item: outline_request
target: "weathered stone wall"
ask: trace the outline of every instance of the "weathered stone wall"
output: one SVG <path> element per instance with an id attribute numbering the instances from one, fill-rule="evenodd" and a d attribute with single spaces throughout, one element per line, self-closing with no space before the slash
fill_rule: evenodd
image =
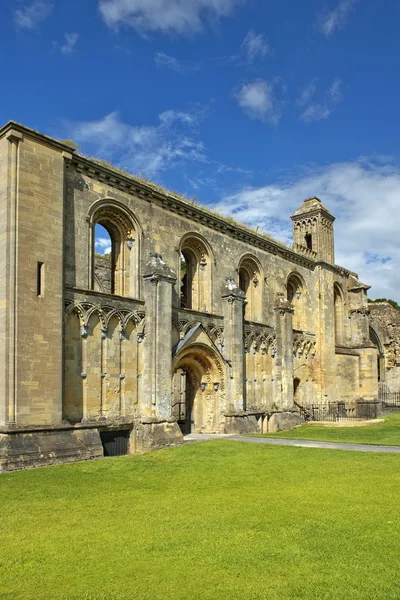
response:
<path id="1" fill-rule="evenodd" d="M 333 264 L 333 218 L 316 198 L 301 205 L 301 227 L 308 227 L 304 212 L 310 204 L 316 251 L 304 247 L 301 235 L 297 240 L 297 252 L 263 236 L 227 222 L 197 206 L 167 194 L 107 166 L 65 151 L 61 144 L 18 126 L 15 145 L 0 136 L 0 209 L 8 212 L 7 231 L 0 230 L 0 252 L 6 252 L 6 295 L 0 316 L 6 324 L 5 346 L 0 351 L 0 365 L 11 394 L 5 390 L 5 405 L 1 408 L 7 436 L 9 422 L 23 429 L 43 424 L 62 428 L 62 418 L 74 427 L 131 428 L 131 451 L 142 451 L 181 440 L 174 403 L 177 386 L 173 373 L 183 370 L 189 383 L 185 398 L 189 430 L 211 432 L 257 430 L 267 415 L 299 411 L 300 406 L 342 399 L 373 398 L 376 390 L 376 352 L 368 338 L 366 288 L 352 273 Z M 106 226 L 113 243 L 112 258 L 94 255 L 95 224 Z M 11 228 L 13 199 L 18 201 L 18 230 Z M 38 295 L 37 264 L 43 263 L 42 291 Z M 190 284 L 181 280 L 183 256 Z M 11 260 L 13 244 L 17 244 L 15 269 Z M 186 298 L 186 309 L 180 305 L 183 290 Z M 77 438 L 76 457 L 82 456 Z M 10 181 L 17 185 L 15 196 Z M 51 445 L 52 436 L 43 437 Z"/>
<path id="2" fill-rule="evenodd" d="M 381 363 L 381 381 L 385 383 L 392 392 L 400 391 L 400 311 L 396 310 L 389 302 L 380 302 L 378 303 L 369 303 L 368 307 L 370 311 L 370 320 L 373 331 L 371 338 L 374 343 L 378 341 L 381 354 L 383 355 Z M 374 332 L 379 339 L 375 340 Z"/>
<path id="3" fill-rule="evenodd" d="M 338 387 L 340 391 L 339 401 L 344 401 L 348 402 L 360 398 L 359 379 L 359 356 L 354 350 L 344 349 L 336 355 L 336 372 L 338 383 Z"/>
<path id="4" fill-rule="evenodd" d="M 112 294 L 112 278 L 113 274 L 112 271 L 113 267 L 111 254 L 104 255 L 96 254 L 94 256 L 94 287 L 95 291 L 99 291 L 103 293 Z"/>
<path id="5" fill-rule="evenodd" d="M 9 161 L 10 141 L 4 137 L 0 142 L 0 424 L 4 424 L 8 419 L 8 379 L 7 375 L 8 359 L 8 342 L 9 338 L 8 327 L 8 320 L 9 318 L 7 298 L 9 293 L 9 273 L 7 267 L 9 248 L 8 215 L 9 215 L 9 196 L 10 192 L 9 187 L 9 173 L 11 166 L 9 168 Z"/>

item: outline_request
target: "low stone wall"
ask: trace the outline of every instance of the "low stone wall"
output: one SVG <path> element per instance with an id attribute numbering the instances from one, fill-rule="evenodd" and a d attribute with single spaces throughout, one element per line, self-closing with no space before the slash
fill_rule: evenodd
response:
<path id="1" fill-rule="evenodd" d="M 103 457 L 103 449 L 99 433 L 96 428 L 86 429 L 74 429 L 57 429 L 9 433 L 0 433 L 0 473 L 10 471 L 47 465 L 51 465 Z"/>
<path id="2" fill-rule="evenodd" d="M 284 412 L 280 413 L 275 413 L 271 415 L 269 419 L 265 419 L 263 429 L 263 433 L 273 433 L 281 431 L 285 431 L 290 430 L 298 426 L 305 424 L 305 418 L 296 413 L 288 412 Z"/>

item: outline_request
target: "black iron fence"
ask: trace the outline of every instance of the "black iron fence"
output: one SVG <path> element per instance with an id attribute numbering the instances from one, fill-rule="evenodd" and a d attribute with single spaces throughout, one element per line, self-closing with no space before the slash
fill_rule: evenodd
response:
<path id="1" fill-rule="evenodd" d="M 400 410 L 400 392 L 391 392 L 387 385 L 380 383 L 379 388 L 378 399 L 373 401 L 367 401 L 360 399 L 356 401 L 349 402 L 341 401 L 322 404 L 314 404 L 306 406 L 302 406 L 294 402 L 301 415 L 308 421 L 329 421 L 336 422 L 341 421 L 364 420 L 378 419 L 381 415 Z"/>
<path id="2" fill-rule="evenodd" d="M 335 422 L 357 420 L 368 420 L 378 418 L 381 413 L 381 403 L 378 401 L 373 401 L 369 402 L 359 401 L 357 402 L 330 402 L 326 404 L 312 405 L 307 409 L 308 413 L 308 420 L 319 421 L 330 421 Z"/>
<path id="3" fill-rule="evenodd" d="M 378 398 L 382 405 L 382 410 L 385 412 L 392 410 L 400 410 L 400 392 L 391 392 L 387 385 L 380 382 L 378 390 Z"/>

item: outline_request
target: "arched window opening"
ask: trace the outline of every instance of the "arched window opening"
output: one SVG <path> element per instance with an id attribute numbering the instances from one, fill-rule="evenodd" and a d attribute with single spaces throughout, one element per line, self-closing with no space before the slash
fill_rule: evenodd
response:
<path id="1" fill-rule="evenodd" d="M 293 273 L 289 277 L 287 281 L 287 298 L 291 303 L 295 304 L 301 299 L 303 292 L 303 285 L 301 280 L 298 275 Z"/>
<path id="2" fill-rule="evenodd" d="M 294 301 L 297 289 L 297 287 L 293 281 L 289 281 L 287 287 L 287 298 L 290 302 L 294 303 L 292 302 Z"/>
<path id="3" fill-rule="evenodd" d="M 334 314 L 335 336 L 335 343 L 340 345 L 344 343 L 344 305 L 343 296 L 340 288 L 336 283 L 334 286 Z"/>
<path id="4" fill-rule="evenodd" d="M 287 281 L 287 290 L 286 288 L 288 302 L 291 302 L 294 308 L 293 321 L 293 329 L 301 331 L 307 329 L 306 324 L 307 320 L 306 313 L 305 290 L 302 281 L 298 275 L 292 272 Z"/>
<path id="5" fill-rule="evenodd" d="M 377 349 L 377 372 L 378 382 L 385 381 L 385 358 L 384 347 L 376 331 L 370 325 L 369 328 L 370 339 L 371 341 Z"/>
<path id="6" fill-rule="evenodd" d="M 211 291 L 212 287 L 211 276 L 211 262 L 208 250 L 204 242 L 193 235 L 183 240 L 180 247 L 180 263 L 179 267 L 180 277 L 180 307 L 205 312 L 211 312 Z"/>
<path id="7" fill-rule="evenodd" d="M 243 267 L 242 266 L 239 270 L 239 288 L 247 295 L 248 290 L 250 283 L 250 276 L 247 270 Z"/>
<path id="8" fill-rule="evenodd" d="M 312 250 L 312 235 L 311 233 L 307 233 L 305 236 L 305 242 L 306 248 Z"/>
<path id="9" fill-rule="evenodd" d="M 244 315 L 246 319 L 256 321 L 261 321 L 262 306 L 261 298 L 262 294 L 261 289 L 261 281 L 260 268 L 255 260 L 250 257 L 245 257 L 240 263 L 238 273 L 239 271 L 239 288 L 246 294 L 246 300 L 244 306 Z"/>
<path id="10" fill-rule="evenodd" d="M 114 273 L 115 271 L 115 249 L 111 233 L 108 229 L 99 223 L 95 224 L 94 259 L 94 290 L 109 294 L 113 294 L 115 289 Z"/>
<path id="11" fill-rule="evenodd" d="M 180 303 L 182 308 L 192 309 L 193 307 L 192 303 L 194 278 L 196 271 L 196 256 L 189 250 L 188 249 L 181 251 L 180 256 L 181 261 L 180 264 L 181 290 L 180 299 L 181 299 Z"/>
<path id="12" fill-rule="evenodd" d="M 89 272 L 89 286 L 93 289 L 102 293 L 133 297 L 140 297 L 139 254 L 140 235 L 137 223 L 125 207 L 117 205 L 111 200 L 101 200 L 94 204 L 89 213 L 89 226 L 91 230 L 91 256 Z"/>
<path id="13" fill-rule="evenodd" d="M 250 276 L 247 270 L 243 267 L 242 266 L 239 270 L 239 288 L 244 292 L 246 296 L 246 300 L 243 304 L 243 313 L 244 317 L 247 317 L 249 312 L 248 305 L 248 299 L 247 301 L 249 287 L 250 285 Z"/>

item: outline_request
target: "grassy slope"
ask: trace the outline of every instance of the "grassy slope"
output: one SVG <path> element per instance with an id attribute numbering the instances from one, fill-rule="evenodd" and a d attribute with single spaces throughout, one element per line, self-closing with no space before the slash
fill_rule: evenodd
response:
<path id="1" fill-rule="evenodd" d="M 216 440 L 146 455 L 53 467 L 0 476 L 0 598 L 10 600 L 84 600 L 121 600 L 134 598 L 145 600 L 261 599 L 276 600 L 296 599 L 353 600 L 382 598 L 388 600 L 400 598 L 400 518 L 398 510 L 400 487 L 400 456 L 265 446 Z"/>
<path id="2" fill-rule="evenodd" d="M 370 444 L 383 445 L 400 445 L 400 412 L 385 416 L 385 422 L 381 424 L 376 424 L 363 427 L 342 427 L 344 428 L 309 425 L 302 426 L 286 432 L 280 432 L 272 434 L 257 435 L 257 437 L 261 437 L 287 439 L 310 440 L 337 442 Z"/>

